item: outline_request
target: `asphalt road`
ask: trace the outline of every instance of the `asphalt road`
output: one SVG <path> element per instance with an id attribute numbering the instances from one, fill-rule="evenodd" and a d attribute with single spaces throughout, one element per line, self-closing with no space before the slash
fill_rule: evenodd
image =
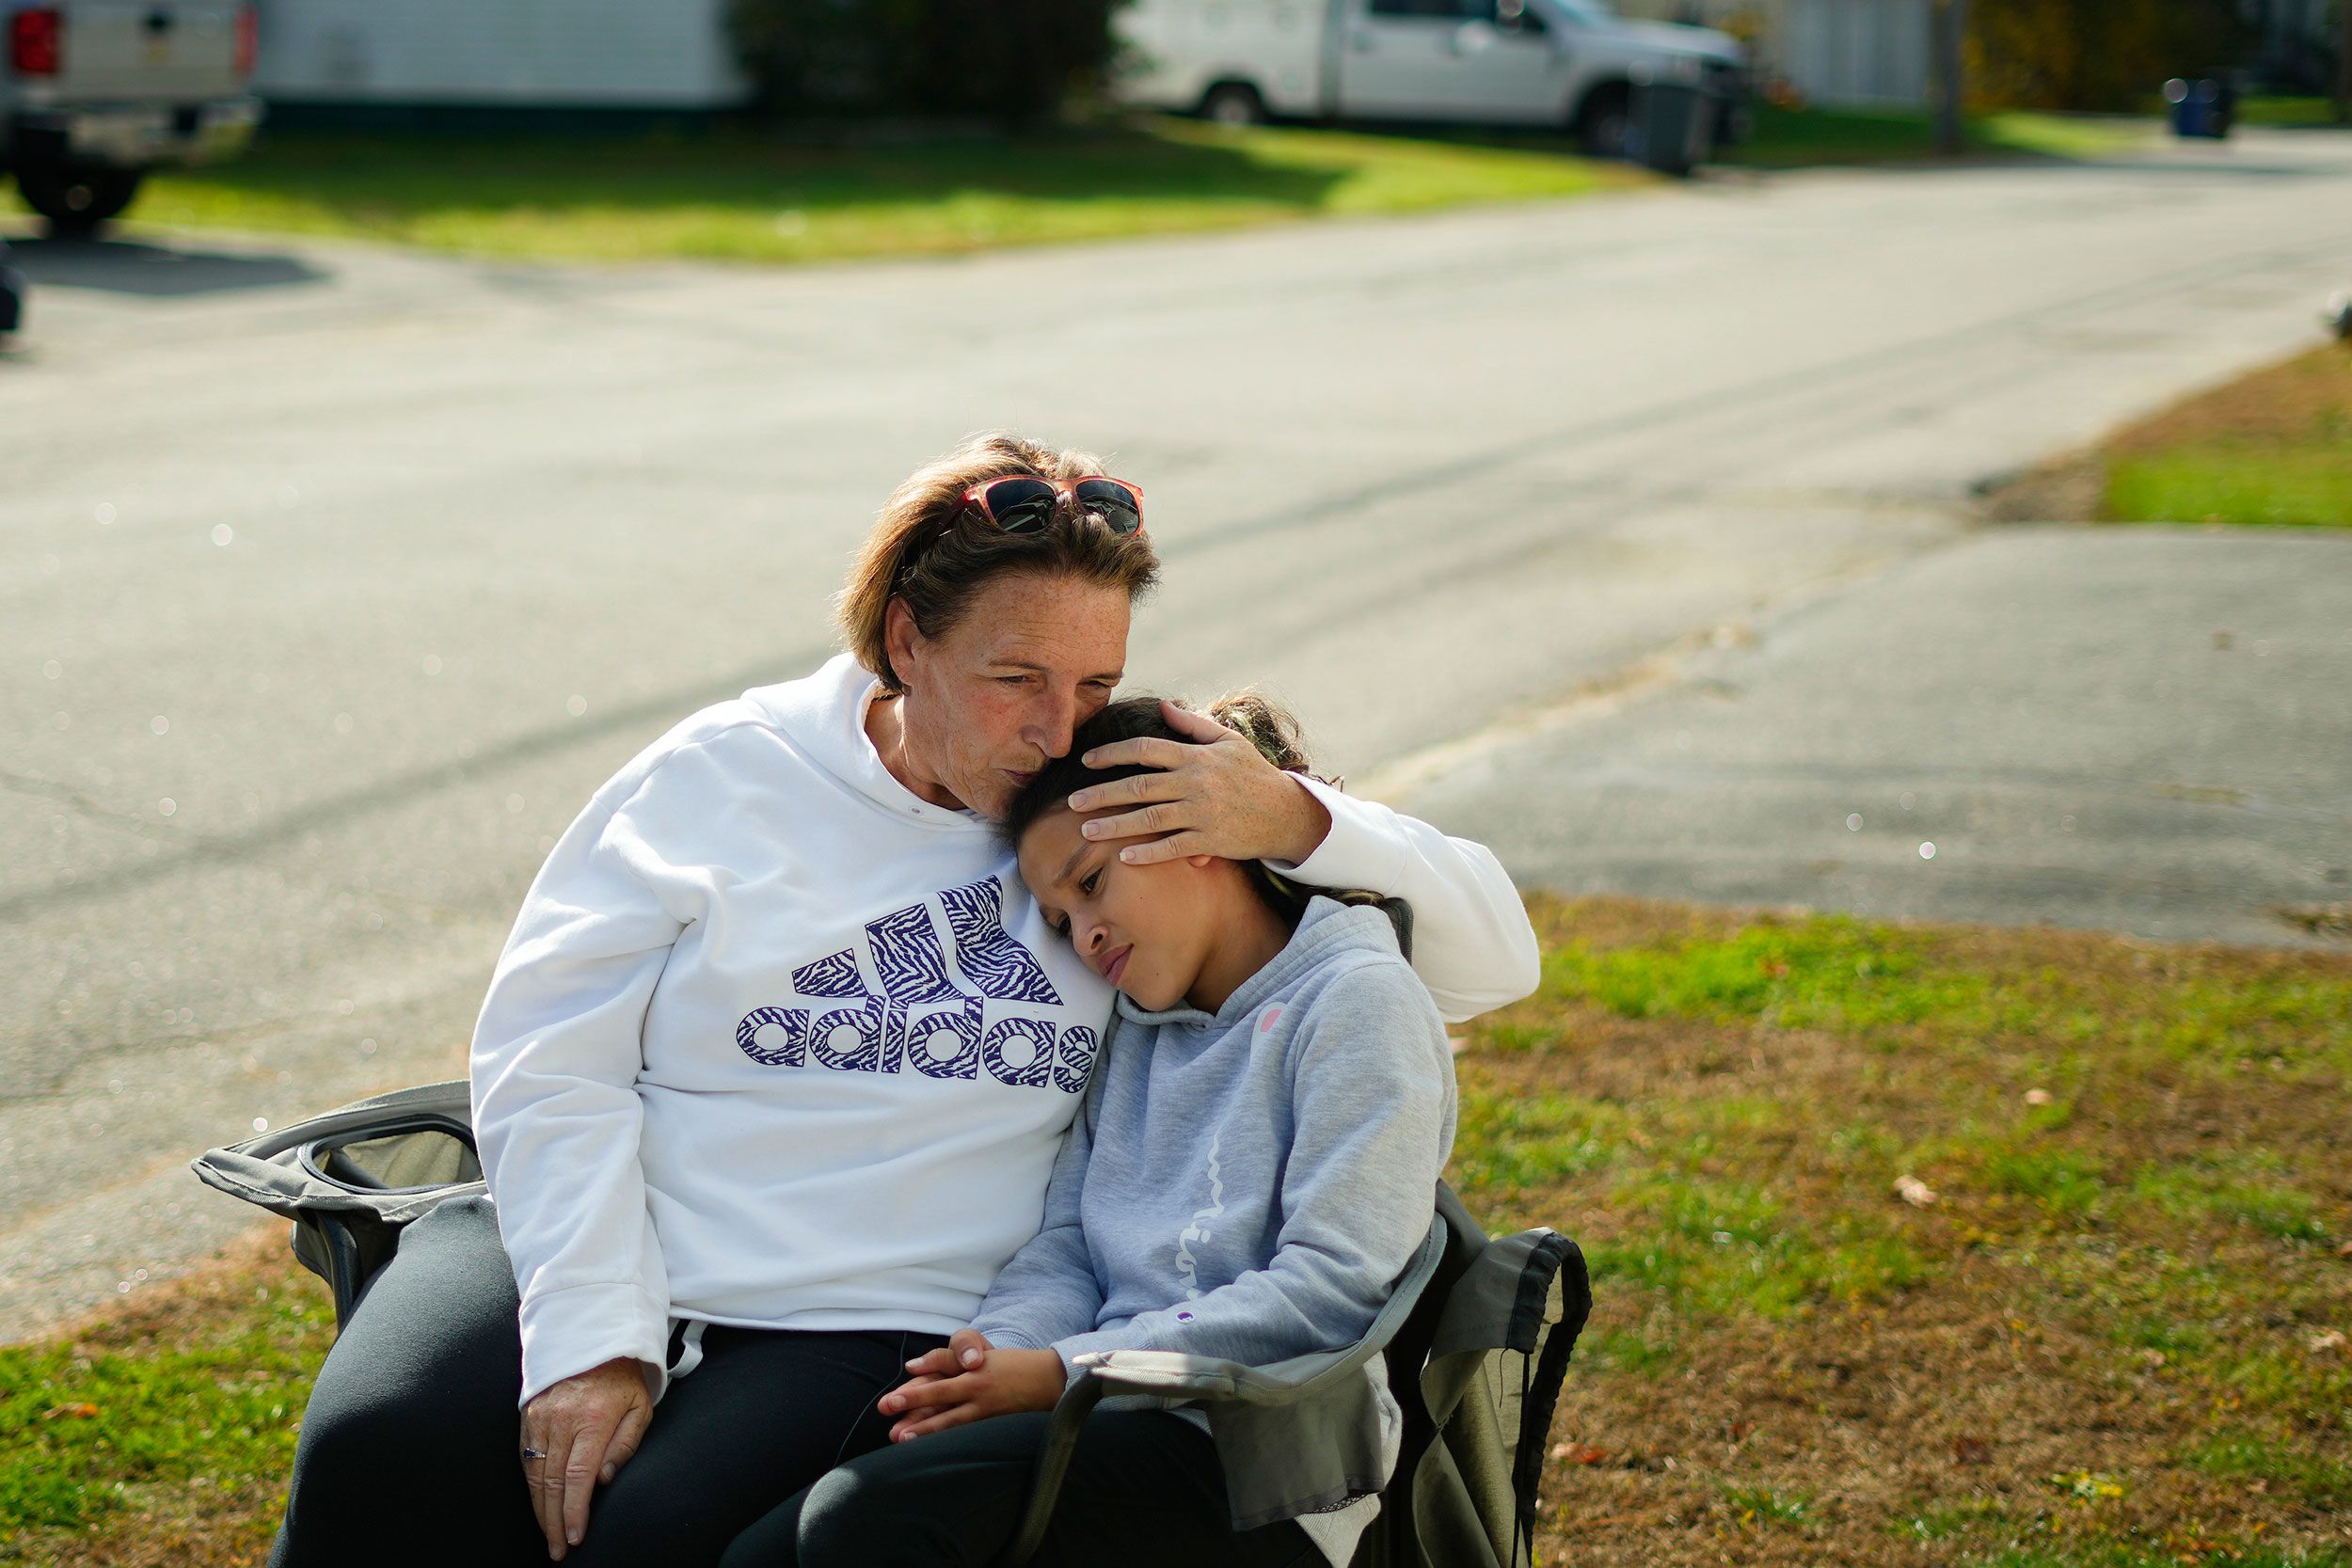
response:
<path id="1" fill-rule="evenodd" d="M 1759 629 L 1970 535 L 1959 504 L 1968 484 L 2311 339 L 2317 302 L 2352 269 L 2352 138 L 2262 134 L 2117 165 L 1807 175 L 1610 200 L 941 261 L 794 271 L 548 268 L 215 237 L 19 249 L 37 288 L 26 344 L 0 368 L 0 922 L 10 961 L 0 997 L 0 1339 L 165 1275 L 253 1218 L 186 1177 L 191 1151 L 374 1089 L 456 1073 L 481 982 L 539 856 L 597 781 L 687 710 L 811 666 L 829 649 L 826 598 L 871 512 L 907 467 L 976 428 L 1003 424 L 1096 450 L 1148 488 L 1170 584 L 1139 621 L 1130 669 L 1138 684 L 1197 694 L 1254 678 L 1297 703 L 1337 768 L 1435 789 L 1468 738 Z M 1967 637 L 1927 646 L 1898 592 L 1859 637 L 1924 659 L 1973 659 Z M 1543 789 L 1481 811 L 1538 816 L 1555 806 Z"/>

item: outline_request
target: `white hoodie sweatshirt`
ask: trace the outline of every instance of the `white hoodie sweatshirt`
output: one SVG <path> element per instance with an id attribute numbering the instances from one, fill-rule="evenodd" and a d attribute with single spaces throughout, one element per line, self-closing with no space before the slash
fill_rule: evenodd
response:
<path id="1" fill-rule="evenodd" d="M 476 1137 L 522 1299 L 523 1398 L 618 1355 L 663 1367 L 672 1320 L 772 1328 L 950 1332 L 971 1322 L 996 1272 L 1039 1227 L 1047 1179 L 1110 1013 L 1111 990 L 1042 921 L 986 819 L 922 802 L 889 775 L 864 731 L 876 680 L 846 654 L 805 679 L 754 690 L 691 717 L 619 771 L 567 831 L 527 895 L 477 1022 L 471 1068 Z M 1334 817 L 1327 839 L 1292 877 L 1405 897 L 1417 911 L 1417 967 L 1447 1017 L 1463 1018 L 1534 989 L 1537 949 L 1516 892 L 1490 853 L 1405 816 L 1309 783 Z"/>

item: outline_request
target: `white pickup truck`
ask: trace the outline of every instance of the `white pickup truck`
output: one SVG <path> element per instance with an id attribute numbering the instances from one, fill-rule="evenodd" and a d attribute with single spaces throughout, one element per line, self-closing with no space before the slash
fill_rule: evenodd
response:
<path id="1" fill-rule="evenodd" d="M 1242 123 L 1273 117 L 1438 121 L 1564 128 L 1580 137 L 1588 150 L 1612 157 L 1624 151 L 1633 84 L 1646 76 L 1683 80 L 1705 88 L 1727 108 L 1717 139 L 1733 140 L 1745 127 L 1749 62 L 1740 41 L 1713 29 L 1621 19 L 1601 0 L 1136 0 L 1114 17 L 1130 64 L 1116 88 L 1122 102 Z"/>
<path id="2" fill-rule="evenodd" d="M 61 232 L 88 232 L 128 207 L 146 170 L 159 164 L 194 162 L 235 152 L 246 143 L 261 118 L 261 103 L 245 90 L 255 65 L 256 7 L 237 0 L 0 0 L 8 35 L 0 60 L 0 171 L 12 172 L 25 202 Z"/>

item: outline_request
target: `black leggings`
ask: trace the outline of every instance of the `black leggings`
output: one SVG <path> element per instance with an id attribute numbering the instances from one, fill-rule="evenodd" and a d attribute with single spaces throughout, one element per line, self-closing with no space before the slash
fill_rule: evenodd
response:
<path id="1" fill-rule="evenodd" d="M 286 1519 L 271 1558 L 272 1568 L 546 1564 L 548 1552 L 524 1485 L 519 1451 L 520 1353 L 516 1289 L 489 1205 L 476 1198 L 445 1203 L 411 1226 L 334 1346 L 320 1374 L 301 1429 Z M 903 1361 L 945 1341 L 930 1334 L 761 1331 L 712 1327 L 704 1334 L 702 1365 L 669 1387 L 632 1462 L 595 1496 L 585 1539 L 564 1558 L 567 1568 L 614 1564 L 714 1564 L 736 1533 L 834 1465 L 884 1444 L 888 1426 L 873 1402 L 904 1377 Z"/>
<path id="2" fill-rule="evenodd" d="M 722 1568 L 979 1568 L 995 1560 L 1015 1532 L 1049 1417 L 1036 1413 L 993 1418 L 870 1451 L 834 1470 L 746 1529 L 723 1557 Z M 1081 1435 L 1049 1530 L 1032 1562 L 1038 1568 L 1275 1568 L 1321 1563 L 1320 1554 L 1298 1525 L 1286 1521 L 1241 1533 L 1230 1528 L 1227 1488 L 1211 1437 L 1189 1421 L 1161 1410 L 1097 1410 Z"/>

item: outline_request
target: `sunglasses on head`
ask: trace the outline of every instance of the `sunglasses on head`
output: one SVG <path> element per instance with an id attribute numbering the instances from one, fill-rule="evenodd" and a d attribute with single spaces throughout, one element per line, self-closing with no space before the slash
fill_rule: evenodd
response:
<path id="1" fill-rule="evenodd" d="M 1062 501 L 1097 515 L 1116 534 L 1128 535 L 1141 531 L 1143 494 L 1139 487 L 1126 481 L 1098 475 L 1056 482 L 1029 476 L 1006 477 L 972 485 L 961 494 L 963 509 L 977 510 L 988 521 L 1009 534 L 1042 531 Z"/>

